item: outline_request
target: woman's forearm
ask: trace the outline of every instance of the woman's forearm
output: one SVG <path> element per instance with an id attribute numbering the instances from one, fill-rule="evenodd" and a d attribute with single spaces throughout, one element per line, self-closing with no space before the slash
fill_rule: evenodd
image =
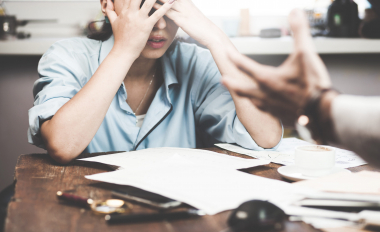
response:
<path id="1" fill-rule="evenodd" d="M 380 167 L 380 97 L 357 96 L 351 95 L 346 95 L 342 94 L 333 96 L 328 99 L 322 99 L 322 101 L 331 101 L 324 108 L 322 103 L 320 110 L 322 117 L 328 117 L 332 122 L 332 126 L 329 132 L 337 137 L 327 138 L 333 144 L 339 144 L 347 149 L 355 152 L 373 166 Z"/>
<path id="2" fill-rule="evenodd" d="M 271 148 L 278 144 L 282 135 L 282 127 L 280 121 L 271 115 L 260 110 L 253 105 L 248 98 L 238 96 L 236 93 L 231 92 L 231 95 L 234 101 L 237 114 L 239 119 L 253 139 L 260 146 L 264 148 Z M 212 38 L 215 40 L 208 42 L 208 47 L 212 54 L 222 76 L 228 76 L 233 77 L 236 75 L 241 75 L 234 64 L 230 60 L 228 56 L 228 52 L 236 52 L 236 49 L 230 40 L 220 29 L 216 29 Z"/>
<path id="3" fill-rule="evenodd" d="M 237 115 L 240 121 L 244 126 L 252 138 L 260 147 L 267 148 L 272 148 L 278 144 L 281 139 L 282 135 L 282 127 L 280 121 L 276 118 L 268 113 L 264 112 L 253 106 L 253 105 L 250 101 L 250 99 L 238 96 L 237 94 L 231 93 L 231 95 L 234 101 Z"/>
<path id="4" fill-rule="evenodd" d="M 233 51 L 237 51 L 235 47 L 225 33 L 218 28 L 214 25 L 214 26 L 210 32 L 209 40 L 207 42 L 207 47 L 210 51 L 219 70 L 223 77 L 224 76 L 232 76 L 235 72 L 236 68 L 232 62 L 230 60 L 228 54 Z"/>
<path id="5" fill-rule="evenodd" d="M 52 119 L 43 123 L 41 127 L 41 134 L 49 154 L 56 160 L 61 163 L 66 163 L 78 156 L 89 144 L 100 126 L 115 95 L 135 59 L 136 58 L 113 49 L 100 66 L 88 82 L 78 93 L 56 112 Z"/>

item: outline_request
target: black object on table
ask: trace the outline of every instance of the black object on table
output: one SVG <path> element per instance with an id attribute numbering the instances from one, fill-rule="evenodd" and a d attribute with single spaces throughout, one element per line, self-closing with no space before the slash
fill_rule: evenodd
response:
<path id="1" fill-rule="evenodd" d="M 189 209 L 191 210 L 181 211 L 172 212 L 146 213 L 137 214 L 115 215 L 106 215 L 105 218 L 106 222 L 110 224 L 121 223 L 131 223 L 146 222 L 151 221 L 170 220 L 174 220 L 188 218 L 192 217 L 203 216 L 204 214 L 202 211 L 194 209 Z"/>

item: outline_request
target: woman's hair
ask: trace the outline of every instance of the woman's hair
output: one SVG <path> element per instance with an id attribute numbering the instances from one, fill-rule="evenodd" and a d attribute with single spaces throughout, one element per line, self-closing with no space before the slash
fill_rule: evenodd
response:
<path id="1" fill-rule="evenodd" d="M 88 33 L 87 37 L 90 39 L 105 41 L 109 39 L 113 33 L 112 30 L 111 24 L 109 22 L 107 23 L 104 19 L 103 24 L 100 29 L 100 30 L 96 28 L 95 24 L 99 22 L 100 21 L 94 21 L 89 23 L 88 26 Z M 114 0 L 110 0 L 113 2 L 114 2 Z"/>
<path id="2" fill-rule="evenodd" d="M 90 39 L 105 41 L 109 39 L 113 33 L 112 30 L 111 24 L 104 21 L 103 20 L 103 24 L 100 29 L 96 29 L 95 24 L 96 23 L 100 22 L 99 21 L 95 21 L 88 24 L 88 33 L 87 37 Z"/>

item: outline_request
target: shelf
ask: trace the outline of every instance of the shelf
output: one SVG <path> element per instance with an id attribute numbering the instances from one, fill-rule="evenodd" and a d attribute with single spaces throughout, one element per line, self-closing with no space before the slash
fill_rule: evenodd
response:
<path id="1" fill-rule="evenodd" d="M 63 38 L 31 38 L 27 39 L 11 40 L 0 41 L 0 55 L 43 55 L 48 49 L 52 44 L 60 40 L 65 39 Z"/>
<path id="2" fill-rule="evenodd" d="M 380 39 L 373 39 L 351 38 L 334 38 L 318 37 L 313 39 L 319 54 L 341 54 L 364 53 L 380 53 Z M 239 37 L 235 38 L 231 38 L 231 40 L 238 50 L 240 52 L 247 55 L 266 54 L 278 55 L 291 53 L 293 50 L 293 41 L 292 37 L 283 37 L 279 38 L 265 39 L 257 37 Z"/>
<path id="3" fill-rule="evenodd" d="M 314 40 L 318 53 L 323 54 L 341 54 L 364 53 L 380 53 L 380 39 L 365 39 L 357 38 L 353 39 L 343 38 L 331 38 L 317 37 L 319 38 L 314 38 Z M 269 39 L 265 39 L 257 37 L 237 37 L 235 38 L 231 38 L 231 40 L 238 50 L 240 52 L 247 55 L 282 55 L 291 53 L 293 49 L 293 39 L 290 37 L 286 37 Z M 43 55 L 53 43 L 64 38 L 31 38 L 29 39 L 0 41 L 0 55 Z"/>

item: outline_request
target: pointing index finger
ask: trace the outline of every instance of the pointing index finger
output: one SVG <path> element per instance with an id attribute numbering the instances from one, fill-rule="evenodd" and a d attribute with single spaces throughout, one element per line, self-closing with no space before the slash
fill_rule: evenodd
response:
<path id="1" fill-rule="evenodd" d="M 141 5 L 142 0 L 126 0 L 130 2 L 129 4 L 129 8 L 135 10 L 139 10 Z"/>
<path id="2" fill-rule="evenodd" d="M 306 52 L 315 52 L 315 46 L 311 37 L 310 31 L 307 19 L 305 14 L 302 10 L 298 9 L 295 9 L 290 13 L 289 18 L 289 23 L 291 28 L 293 32 L 294 41 L 296 50 Z"/>

